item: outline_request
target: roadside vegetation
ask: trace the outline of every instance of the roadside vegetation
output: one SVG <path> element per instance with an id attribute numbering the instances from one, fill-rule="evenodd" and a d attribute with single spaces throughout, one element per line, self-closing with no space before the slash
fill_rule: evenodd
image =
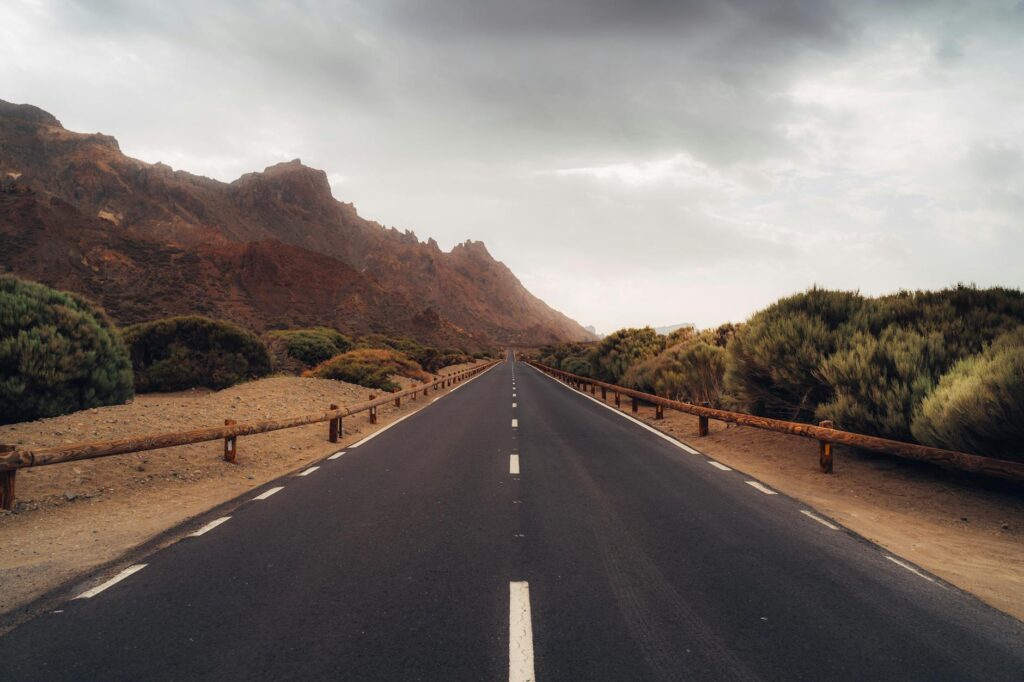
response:
<path id="1" fill-rule="evenodd" d="M 133 396 L 132 366 L 122 338 L 102 310 L 81 297 L 4 274 L 0 279 L 0 423 L 12 423 L 59 415 L 87 408 L 123 403 Z"/>
<path id="2" fill-rule="evenodd" d="M 873 298 L 851 292 L 814 289 L 782 299 L 751 316 L 745 323 L 706 330 L 681 329 L 661 337 L 650 328 L 618 330 L 597 344 L 566 344 L 542 348 L 537 356 L 544 365 L 684 401 L 710 404 L 780 419 L 809 422 L 830 419 L 841 429 L 1023 461 L 1024 411 L 1024 295 L 1019 290 L 962 286 L 938 291 L 905 292 Z"/>
<path id="3" fill-rule="evenodd" d="M 135 378 L 136 390 L 141 393 L 178 391 L 198 387 L 222 389 L 241 382 L 265 376 L 271 372 L 271 361 L 266 346 L 254 334 L 233 324 L 199 316 L 172 317 L 130 326 L 123 330 L 124 338 L 130 349 Z"/>
<path id="4" fill-rule="evenodd" d="M 415 360 L 398 351 L 386 348 L 359 348 L 339 355 L 323 363 L 306 373 L 306 376 L 343 381 L 386 391 L 400 390 L 400 386 L 392 379 L 393 374 L 420 381 L 428 381 L 432 377 Z"/>
<path id="5" fill-rule="evenodd" d="M 275 371 L 283 371 L 289 373 L 298 373 L 305 369 L 316 366 L 335 356 L 351 350 L 354 346 L 352 339 L 334 329 L 323 327 L 315 327 L 302 329 L 270 331 L 262 337 L 270 353 Z"/>

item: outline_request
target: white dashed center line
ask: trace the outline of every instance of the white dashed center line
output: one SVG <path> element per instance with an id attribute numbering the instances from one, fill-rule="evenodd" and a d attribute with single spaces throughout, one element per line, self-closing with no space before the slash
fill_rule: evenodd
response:
<path id="1" fill-rule="evenodd" d="M 532 623 L 529 589 L 527 581 L 510 582 L 509 639 L 509 682 L 535 682 Z"/>
<path id="2" fill-rule="evenodd" d="M 253 501 L 264 500 L 275 494 L 284 488 L 281 486 L 272 488 L 257 496 L 253 498 Z"/>
<path id="3" fill-rule="evenodd" d="M 516 475 L 520 474 L 520 466 L 519 455 L 513 453 L 510 457 L 510 462 L 509 466 L 510 474 Z"/>
<path id="4" fill-rule="evenodd" d="M 220 525 L 224 523 L 232 517 L 226 516 L 214 520 L 205 525 L 190 535 L 190 537 L 197 537 L 203 535 Z"/>
<path id="5" fill-rule="evenodd" d="M 819 516 L 808 510 L 801 510 L 801 513 L 819 523 L 833 530 L 839 530 L 839 527 L 835 525 L 823 518 Z"/>
<path id="6" fill-rule="evenodd" d="M 513 408 L 516 408 L 517 407 L 517 403 L 515 402 L 513 402 L 512 405 Z"/>
<path id="7" fill-rule="evenodd" d="M 77 596 L 76 599 L 89 599 L 144 568 L 148 564 L 136 564 L 125 569 L 109 580 L 98 586 L 84 592 Z"/>
<path id="8" fill-rule="evenodd" d="M 512 428 L 517 428 L 518 426 L 518 420 L 516 419 L 512 419 Z"/>
<path id="9" fill-rule="evenodd" d="M 732 471 L 731 468 L 716 461 L 709 460 L 709 464 L 723 471 Z"/>
<path id="10" fill-rule="evenodd" d="M 314 472 L 320 468 L 319 466 L 312 466 L 298 474 L 298 476 L 306 476 Z"/>
<path id="11" fill-rule="evenodd" d="M 770 495 L 776 495 L 776 492 L 768 488 L 759 482 L 755 481 L 746 481 L 747 484 L 764 493 Z"/>

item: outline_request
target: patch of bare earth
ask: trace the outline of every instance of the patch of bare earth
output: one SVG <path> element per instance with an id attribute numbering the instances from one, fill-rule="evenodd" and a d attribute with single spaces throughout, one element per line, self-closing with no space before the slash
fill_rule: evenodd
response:
<path id="1" fill-rule="evenodd" d="M 345 435 L 337 444 L 328 443 L 326 422 L 239 438 L 236 464 L 225 463 L 220 441 L 20 470 L 17 475 L 16 509 L 0 515 L 0 614 L 17 618 L 17 612 L 37 597 L 113 560 L 167 530 L 245 492 L 344 448 L 397 418 L 427 405 L 435 394 L 403 400 L 400 409 L 390 404 L 379 408 L 378 425 L 371 426 L 365 413 L 343 419 Z M 81 411 L 66 416 L 0 427 L 0 443 L 37 447 L 121 438 L 223 425 L 223 419 L 247 421 L 299 415 L 326 409 L 330 404 L 348 405 L 366 401 L 374 390 L 337 381 L 292 377 L 272 377 L 216 392 L 204 391 L 140 395 L 130 404 Z M 395 378 L 406 389 L 414 384 L 407 379 Z M 444 369 L 443 374 L 460 370 L 469 364 Z"/>
<path id="2" fill-rule="evenodd" d="M 698 437 L 698 420 L 694 416 L 667 410 L 663 420 L 654 420 L 654 407 L 641 407 L 639 417 L 650 425 L 690 444 L 709 456 L 819 510 L 865 538 L 917 564 L 1002 611 L 1024 620 L 1024 497 L 1020 486 L 997 484 L 919 463 L 840 448 L 834 450 L 834 474 L 821 474 L 818 464 L 818 442 L 811 439 L 711 421 L 708 437 Z M 622 401 L 622 408 L 629 410 L 629 401 Z"/>

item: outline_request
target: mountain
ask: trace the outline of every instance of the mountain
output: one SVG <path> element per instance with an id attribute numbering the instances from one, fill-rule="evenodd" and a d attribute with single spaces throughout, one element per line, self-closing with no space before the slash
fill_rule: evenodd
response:
<path id="1" fill-rule="evenodd" d="M 482 242 L 467 241 L 444 253 L 432 239 L 422 243 L 414 233 L 387 228 L 359 216 L 354 205 L 334 200 L 325 172 L 305 166 L 298 160 L 277 164 L 226 183 L 125 156 L 113 136 L 68 132 L 53 115 L 30 105 L 15 105 L 0 100 L 0 268 L 88 296 L 99 302 L 122 325 L 190 311 L 231 320 L 256 330 L 322 324 L 351 333 L 381 332 L 410 335 L 425 341 L 476 348 L 492 344 L 528 345 L 594 338 L 591 333 L 529 293 L 505 265 L 493 259 Z"/>

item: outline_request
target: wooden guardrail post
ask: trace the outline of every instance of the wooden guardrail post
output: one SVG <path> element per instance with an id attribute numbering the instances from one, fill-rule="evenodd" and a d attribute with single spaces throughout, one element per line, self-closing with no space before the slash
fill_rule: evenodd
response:
<path id="1" fill-rule="evenodd" d="M 401 396 L 399 395 L 400 396 L 396 396 L 394 404 L 396 408 L 401 406 Z"/>
<path id="2" fill-rule="evenodd" d="M 707 416 L 699 415 L 698 418 L 698 436 L 703 437 L 707 436 L 709 431 L 709 421 Z M 710 407 L 710 403 L 708 401 L 704 401 L 701 406 Z"/>
<path id="3" fill-rule="evenodd" d="M 606 401 L 607 397 L 607 391 L 606 387 L 603 385 L 601 387 L 601 397 L 602 401 Z"/>
<path id="4" fill-rule="evenodd" d="M 633 414 L 638 413 L 639 409 L 638 400 L 636 397 L 632 397 L 631 400 L 632 401 L 631 406 L 631 410 Z"/>
<path id="5" fill-rule="evenodd" d="M 333 418 L 329 420 L 329 442 L 334 443 L 338 443 L 338 423 L 341 418 Z M 331 404 L 328 409 L 332 411 L 339 409 L 338 408 L 337 404 Z"/>
<path id="6" fill-rule="evenodd" d="M 833 473 L 833 459 L 832 444 L 824 440 L 819 440 L 819 463 L 822 472 L 828 474 Z M 819 427 L 833 429 L 833 423 L 830 419 L 819 422 Z"/>
<path id="7" fill-rule="evenodd" d="M 655 406 L 656 410 L 655 417 L 656 420 L 660 420 L 664 419 L 664 410 L 663 406 L 658 402 Z"/>
<path id="8" fill-rule="evenodd" d="M 10 511 L 14 507 L 16 476 L 17 470 L 11 469 L 12 470 L 0 471 L 0 508 Z M 15 447 L 7 445 L 0 445 L 0 453 L 13 451 Z"/>
<path id="9" fill-rule="evenodd" d="M 369 424 L 377 424 L 377 410 L 375 406 L 369 408 Z M 372 392 L 369 396 L 369 400 L 372 401 L 377 397 Z"/>
<path id="10" fill-rule="evenodd" d="M 621 406 L 620 395 L 618 391 L 614 391 L 614 399 L 615 405 L 617 408 Z"/>
<path id="11" fill-rule="evenodd" d="M 224 461 L 231 463 L 236 463 L 237 443 L 237 436 L 232 435 L 224 438 Z M 236 420 L 230 419 L 225 419 L 224 422 L 225 426 L 229 426 L 237 424 Z"/>

